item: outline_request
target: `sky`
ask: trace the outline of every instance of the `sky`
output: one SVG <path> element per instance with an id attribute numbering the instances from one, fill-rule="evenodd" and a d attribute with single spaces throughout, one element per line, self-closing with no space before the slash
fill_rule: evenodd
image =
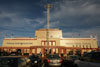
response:
<path id="1" fill-rule="evenodd" d="M 3 40 L 5 37 L 6 34 L 6 37 L 11 37 L 12 33 L 13 35 L 13 37 L 35 37 L 35 31 L 42 28 L 46 28 L 47 27 L 46 23 L 47 25 L 46 15 L 47 17 L 47 9 L 43 6 L 47 4 L 47 3 L 52 4 L 52 8 L 50 10 L 50 28 L 54 28 L 61 29 L 63 33 L 63 37 L 67 38 L 71 38 L 73 34 L 73 37 L 82 38 L 86 38 L 90 37 L 91 33 L 94 37 L 97 35 L 99 43 L 100 41 L 100 0 L 0 0 L 0 45 L 2 45 Z"/>

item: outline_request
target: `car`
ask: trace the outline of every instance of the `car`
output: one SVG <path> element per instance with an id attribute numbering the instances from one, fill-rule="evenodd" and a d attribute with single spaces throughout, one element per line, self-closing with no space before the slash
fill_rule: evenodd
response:
<path id="1" fill-rule="evenodd" d="M 20 52 L 12 52 L 8 55 L 13 56 L 21 56 L 23 54 Z"/>
<path id="2" fill-rule="evenodd" d="M 77 64 L 78 67 L 100 67 L 100 52 L 91 52 L 87 53 L 80 58 L 80 60 L 77 60 L 73 63 Z"/>
<path id="3" fill-rule="evenodd" d="M 74 62 L 74 61 L 79 59 L 81 57 L 77 55 L 68 55 L 66 58 L 66 60 L 69 60 Z"/>
<path id="4" fill-rule="evenodd" d="M 0 52 L 0 56 L 8 56 L 10 54 L 8 52 L 4 51 L 2 52 Z"/>
<path id="5" fill-rule="evenodd" d="M 24 57 L 20 56 L 1 56 L 0 59 L 0 67 L 30 67 L 30 64 L 29 66 L 27 61 L 26 63 L 26 59 Z"/>
<path id="6" fill-rule="evenodd" d="M 29 58 L 32 64 L 30 65 L 35 66 L 37 65 L 38 67 L 39 65 L 42 61 L 40 57 L 38 55 L 34 55 L 34 54 L 30 56 L 29 57 Z"/>
<path id="7" fill-rule="evenodd" d="M 79 59 L 79 56 L 77 55 L 69 55 L 65 57 L 64 58 L 62 62 L 61 67 L 77 67 L 76 63 L 75 65 L 74 62 L 75 60 Z"/>
<path id="8" fill-rule="evenodd" d="M 12 52 L 11 51 L 10 56 L 16 56 L 16 52 Z"/>
<path id="9" fill-rule="evenodd" d="M 50 55 L 47 57 L 47 61 L 49 65 L 50 66 L 61 66 L 62 60 L 59 56 L 58 54 L 52 54 L 54 55 Z"/>

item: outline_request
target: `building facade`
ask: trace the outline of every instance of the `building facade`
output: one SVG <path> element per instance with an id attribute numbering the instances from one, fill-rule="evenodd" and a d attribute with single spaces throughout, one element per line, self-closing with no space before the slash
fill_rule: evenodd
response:
<path id="1" fill-rule="evenodd" d="M 82 55 L 84 52 L 89 52 L 93 50 L 98 50 L 97 39 L 92 37 L 90 38 L 63 38 L 62 31 L 63 30 L 55 29 L 39 29 L 40 30 L 36 30 L 35 33 L 35 38 L 25 37 L 27 38 L 23 37 L 9 38 L 4 38 L 2 47 L 0 47 L 1 49 L 7 51 L 11 52 L 12 51 L 16 51 L 17 49 L 21 49 L 22 51 L 22 53 L 27 53 L 31 54 L 33 53 L 37 54 L 41 52 L 42 52 L 43 55 L 45 52 L 49 53 L 49 52 L 53 54 L 55 52 L 60 54 L 62 53 L 67 54 L 71 51 L 73 51 L 73 55 L 74 53 L 75 55 L 76 51 L 80 51 Z M 47 30 L 48 30 L 49 36 L 48 34 L 48 39 L 49 45 L 47 42 Z"/>

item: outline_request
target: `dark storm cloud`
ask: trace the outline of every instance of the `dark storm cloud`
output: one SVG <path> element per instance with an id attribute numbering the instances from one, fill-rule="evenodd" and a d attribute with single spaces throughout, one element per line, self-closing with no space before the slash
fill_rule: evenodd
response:
<path id="1" fill-rule="evenodd" d="M 37 14 L 42 14 L 40 11 L 42 10 L 42 8 L 40 8 L 41 6 L 39 6 L 38 2 L 39 0 L 36 1 L 36 0 L 34 1 L 33 0 L 10 0 L 8 1 L 7 0 L 2 2 L 2 1 L 0 3 L 1 6 L 0 6 L 0 11 L 4 11 L 9 13 L 16 13 L 19 14 L 19 18 L 20 16 L 23 16 L 23 17 L 32 17 L 32 14 L 35 15 L 35 17 L 37 17 Z M 27 15 L 28 15 L 28 16 Z M 29 16 L 30 15 L 30 16 Z"/>
<path id="2" fill-rule="evenodd" d="M 1 25 L 8 24 L 12 23 L 12 20 L 8 17 L 3 17 L 5 18 L 0 18 L 0 22 L 2 23 L 0 23 Z"/>
<path id="3" fill-rule="evenodd" d="M 75 28 L 77 29 L 81 28 L 79 29 L 84 29 L 91 28 L 97 26 L 99 26 L 100 10 L 100 4 L 99 6 L 100 1 L 98 0 L 61 0 L 63 1 L 59 0 L 55 0 L 53 1 L 55 2 L 51 1 L 55 4 L 51 11 L 52 11 L 51 14 L 51 25 L 53 21 L 54 22 L 60 21 L 57 23 L 53 23 L 54 26 L 62 29 L 64 28 L 71 29 Z M 44 1 L 35 0 L 37 1 L 29 0 L 12 0 L 6 1 L 8 0 L 4 0 L 0 2 L 1 6 L 0 7 L 0 13 L 5 12 L 2 16 L 4 15 L 4 19 L 6 17 L 10 19 L 11 21 L 12 22 L 14 22 L 9 26 L 11 27 L 15 25 L 19 27 L 22 27 L 26 26 L 27 24 L 29 25 L 33 24 L 35 26 L 41 22 L 42 21 L 38 21 L 37 23 L 36 19 L 40 20 L 42 16 L 43 18 L 44 16 L 42 10 L 44 9 L 42 4 L 42 9 L 41 7 L 40 9 L 41 5 L 38 5 L 44 2 L 45 4 L 47 0 L 46 1 L 42 0 Z M 27 22 L 27 20 L 23 20 L 26 18 L 32 20 Z M 0 21 L 4 20 L 4 22 L 7 21 L 9 22 L 9 21 L 5 19 L 5 20 L 3 19 Z M 50 0 L 47 1 L 50 2 Z M 5 15 L 7 14 L 8 14 L 10 15 Z M 44 17 L 43 19 L 45 20 Z M 20 26 L 19 25 L 20 23 Z"/>
<path id="4" fill-rule="evenodd" d="M 35 29 L 36 30 L 42 28 L 46 28 L 46 8 L 44 8 L 44 5 L 48 2 L 53 4 L 53 7 L 51 8 L 50 15 L 51 19 L 50 20 L 51 28 L 57 28 L 62 29 L 64 37 L 69 37 L 73 36 L 71 34 L 73 33 L 78 34 L 80 33 L 82 37 L 86 37 L 90 35 L 91 33 L 100 35 L 98 34 L 100 34 L 99 29 L 100 31 L 100 0 L 0 0 L 0 32 L 8 33 L 9 34 L 13 33 L 17 36 L 34 36 Z M 30 33 L 32 34 L 29 34 Z"/>
<path id="5" fill-rule="evenodd" d="M 73 0 L 74 2 L 68 0 L 66 1 L 65 2 L 60 4 L 58 8 L 57 8 L 53 11 L 51 17 L 52 15 L 51 20 L 52 20 L 56 22 L 56 20 L 57 20 L 61 21 L 58 23 L 58 26 L 66 27 L 75 28 L 75 26 L 77 30 L 77 26 L 79 29 L 79 27 L 85 29 L 85 28 L 89 28 L 97 26 L 99 26 L 100 25 L 99 21 L 100 23 L 100 18 L 99 20 L 100 16 L 100 4 L 99 6 L 100 1 L 96 0 Z"/>
<path id="6" fill-rule="evenodd" d="M 3 0 L 5 1 L 0 1 L 0 22 L 1 20 L 0 24 L 1 26 L 7 28 L 8 26 L 10 31 L 11 30 L 13 29 L 11 28 L 16 29 L 22 30 L 19 28 L 29 27 L 29 25 L 31 29 L 33 24 L 33 27 L 37 25 L 35 24 L 41 23 L 39 22 L 36 23 L 35 20 L 34 22 L 35 18 L 39 18 L 44 15 L 42 13 L 42 8 L 39 7 L 42 7 L 38 4 L 41 3 L 39 1 L 41 0 L 34 0 L 36 1 L 30 0 L 11 0 L 7 1 L 9 0 Z M 26 22 L 28 21 L 23 19 L 26 19 L 24 18 L 29 19 L 33 21 L 28 22 Z M 9 20 L 7 19 L 5 18 L 9 18 Z M 3 22 L 5 23 L 2 23 Z"/>
<path id="7" fill-rule="evenodd" d="M 99 40 L 100 38 L 100 30 L 99 32 L 100 28 L 100 0 L 62 0 L 62 2 L 57 2 L 55 3 L 53 8 L 51 8 L 51 27 L 55 28 L 59 28 L 62 29 L 63 33 L 63 36 L 66 37 L 72 37 L 72 34 L 74 34 L 74 37 L 79 37 L 78 33 L 79 35 L 80 33 L 81 37 L 89 37 L 91 33 L 92 34 L 95 35 L 93 36 L 98 35 Z"/>

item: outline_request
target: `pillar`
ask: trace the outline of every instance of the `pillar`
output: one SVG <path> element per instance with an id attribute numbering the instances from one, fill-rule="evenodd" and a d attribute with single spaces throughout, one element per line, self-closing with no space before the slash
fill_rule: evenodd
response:
<path id="1" fill-rule="evenodd" d="M 67 55 L 67 48 L 66 50 L 66 57 Z"/>
<path id="2" fill-rule="evenodd" d="M 63 49 L 64 53 L 64 56 L 66 56 L 66 49 Z"/>
<path id="3" fill-rule="evenodd" d="M 61 48 L 58 48 L 59 53 L 58 51 L 59 55 L 61 55 Z"/>
<path id="4" fill-rule="evenodd" d="M 41 48 L 41 53 L 44 54 L 44 48 Z"/>
<path id="5" fill-rule="evenodd" d="M 76 51 L 75 53 L 75 49 L 73 49 L 73 55 L 75 55 Z"/>
<path id="6" fill-rule="evenodd" d="M 26 52 L 27 54 L 27 50 L 26 48 Z"/>
<path id="7" fill-rule="evenodd" d="M 37 48 L 35 48 L 35 54 L 37 54 Z"/>
<path id="8" fill-rule="evenodd" d="M 7 49 L 7 52 L 10 52 L 10 49 Z"/>
<path id="9" fill-rule="evenodd" d="M 28 55 L 32 55 L 32 49 L 30 47 L 30 54 Z"/>
<path id="10" fill-rule="evenodd" d="M 51 46 L 53 46 L 53 41 L 51 41 Z"/>
<path id="11" fill-rule="evenodd" d="M 44 46 L 46 46 L 46 41 L 44 41 Z"/>
<path id="12" fill-rule="evenodd" d="M 83 55 L 83 49 L 81 49 L 81 55 Z"/>
<path id="13" fill-rule="evenodd" d="M 24 49 L 22 49 L 22 55 L 24 55 Z"/>
<path id="14" fill-rule="evenodd" d="M 53 54 L 53 48 L 51 48 L 51 54 Z"/>

